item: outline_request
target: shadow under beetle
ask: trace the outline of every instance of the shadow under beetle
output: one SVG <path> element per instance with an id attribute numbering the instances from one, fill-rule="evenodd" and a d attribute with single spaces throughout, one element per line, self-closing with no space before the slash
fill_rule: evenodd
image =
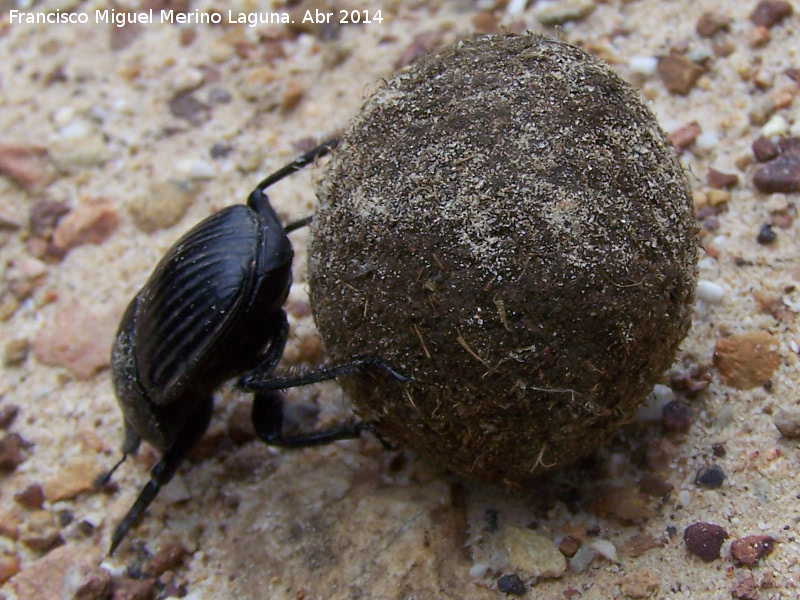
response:
<path id="1" fill-rule="evenodd" d="M 232 205 L 206 218 L 178 240 L 157 265 L 149 280 L 129 304 L 120 324 L 111 358 L 113 385 L 126 424 L 122 459 L 107 473 L 98 478 L 97 485 L 105 484 L 128 455 L 136 453 L 142 438 L 162 454 L 133 506 L 114 530 L 109 553 L 113 554 L 134 522 L 145 511 L 207 429 L 213 410 L 213 392 L 228 380 L 238 377 L 241 390 L 254 392 L 252 419 L 258 437 L 268 444 L 298 448 L 358 437 L 362 430 L 372 430 L 368 423 L 358 422 L 323 431 L 282 438 L 282 390 L 368 370 L 382 371 L 402 383 L 407 379 L 380 359 L 368 358 L 333 367 L 324 366 L 298 376 L 277 377 L 273 374 L 283 354 L 289 328 L 284 305 L 292 282 L 291 266 L 294 254 L 287 234 L 309 223 L 311 217 L 283 226 L 264 192 L 269 186 L 327 154 L 339 144 L 336 138 L 313 149 L 263 180 L 250 195 L 246 205 Z"/>

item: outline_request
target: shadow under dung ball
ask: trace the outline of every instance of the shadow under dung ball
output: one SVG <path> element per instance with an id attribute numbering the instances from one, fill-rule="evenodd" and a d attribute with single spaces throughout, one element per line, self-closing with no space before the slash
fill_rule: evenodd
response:
<path id="1" fill-rule="evenodd" d="M 333 363 L 371 356 L 386 360 L 413 380 L 405 385 L 371 374 L 343 378 L 342 384 L 357 413 L 393 441 L 413 449 L 430 462 L 465 476 L 517 485 L 550 467 L 567 465 L 595 450 L 630 416 L 672 362 L 690 324 L 696 280 L 695 220 L 686 179 L 663 132 L 634 89 L 600 62 L 564 42 L 533 35 L 498 35 L 460 42 L 397 73 L 369 98 L 345 135 L 321 187 L 310 247 L 311 300 L 317 324 Z"/>

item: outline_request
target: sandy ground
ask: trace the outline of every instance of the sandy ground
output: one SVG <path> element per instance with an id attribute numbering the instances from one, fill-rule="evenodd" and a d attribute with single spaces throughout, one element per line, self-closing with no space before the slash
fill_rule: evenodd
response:
<path id="1" fill-rule="evenodd" d="M 144 569 L 138 597 L 239 598 L 498 598 L 501 574 L 519 574 L 530 598 L 796 598 L 800 573 L 798 450 L 791 409 L 800 403 L 797 314 L 800 310 L 797 194 L 757 191 L 752 145 L 757 138 L 799 136 L 797 70 L 800 66 L 800 15 L 760 29 L 751 20 L 756 1 L 615 0 L 590 2 L 352 2 L 338 6 L 382 16 L 382 22 L 304 27 L 148 23 L 123 28 L 93 22 L 101 3 L 58 0 L 27 9 L 89 14 L 89 24 L 28 24 L 10 21 L 14 3 L 0 2 L 0 169 L 0 250 L 3 368 L 0 378 L 3 471 L 0 475 L 0 572 L 0 598 L 69 597 L 76 585 L 98 585 L 82 597 L 103 598 L 104 572 L 114 576 L 114 598 L 124 598 Z M 439 475 L 405 451 L 385 452 L 370 438 L 299 452 L 278 451 L 248 439 L 245 395 L 223 389 L 208 437 L 101 572 L 91 569 L 104 557 L 112 527 L 130 506 L 156 456 L 148 449 L 122 467 L 105 493 L 90 490 L 91 479 L 116 461 L 122 428 L 106 365 L 116 322 L 161 255 L 191 225 L 218 208 L 244 200 L 260 178 L 345 126 L 371 88 L 425 49 L 498 27 L 554 33 L 612 63 L 644 96 L 677 145 L 690 179 L 701 225 L 700 279 L 706 282 L 673 375 L 665 375 L 660 401 L 676 399 L 690 416 L 632 424 L 594 461 L 520 495 Z M 288 308 L 292 330 L 284 364 L 316 363 L 323 357 L 308 307 L 305 266 L 307 231 L 291 234 L 297 257 Z M 335 383 L 292 391 L 294 419 L 305 424 L 343 419 L 349 410 Z M 314 182 L 325 170 L 321 164 L 274 187 L 272 202 L 286 221 L 314 211 Z M 703 521 L 721 526 L 728 535 L 718 557 L 706 563 L 686 549 L 684 528 Z M 543 578 L 532 576 L 545 558 L 533 551 L 530 531 L 556 543 L 567 556 L 579 549 L 566 572 Z M 676 51 L 689 93 L 670 92 L 655 65 Z M 752 534 L 775 549 L 748 567 L 729 542 Z M 282 4 L 241 0 L 219 12 L 249 13 L 291 10 Z M 587 13 L 556 28 L 539 23 L 553 7 Z M 711 11 L 727 23 L 720 31 L 703 37 L 695 27 Z M 712 464 L 726 475 L 718 487 L 695 479 Z M 738 177 L 727 189 L 708 175 L 711 168 Z M 192 15 L 220 8 L 205 0 L 188 5 Z M 290 9 L 301 13 L 324 6 L 313 0 Z M 54 226 L 60 202 L 71 211 Z M 182 4 L 153 2 L 156 12 Z"/>

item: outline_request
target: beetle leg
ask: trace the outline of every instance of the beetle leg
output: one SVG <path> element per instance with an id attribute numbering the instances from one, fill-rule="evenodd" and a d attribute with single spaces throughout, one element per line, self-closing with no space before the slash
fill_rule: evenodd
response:
<path id="1" fill-rule="evenodd" d="M 319 158 L 326 156 L 329 152 L 337 147 L 339 143 L 339 138 L 332 138 L 307 152 L 269 176 L 256 186 L 256 190 L 262 191 L 289 175 L 305 167 Z M 251 208 L 257 209 L 251 205 Z"/>
<path id="2" fill-rule="evenodd" d="M 118 462 L 109 470 L 96 477 L 93 483 L 94 488 L 100 488 L 109 482 L 114 473 L 125 461 L 129 455 L 136 455 L 141 441 L 140 437 L 126 420 L 124 423 L 124 438 L 121 450 L 122 456 Z"/>
<path id="3" fill-rule="evenodd" d="M 353 375 L 369 371 L 380 371 L 391 376 L 400 383 L 406 383 L 409 379 L 400 373 L 389 364 L 379 359 L 367 358 L 336 366 L 322 366 L 306 373 L 294 375 L 274 377 L 272 373 L 257 368 L 243 376 L 239 382 L 239 387 L 247 391 L 257 392 L 273 390 L 279 390 L 326 381 L 345 375 Z"/>
<path id="4" fill-rule="evenodd" d="M 281 433 L 283 418 L 283 409 L 282 394 L 277 391 L 268 391 L 255 394 L 252 409 L 252 421 L 258 437 L 267 444 L 287 448 L 302 448 L 326 444 L 338 440 L 359 438 L 362 431 L 368 431 L 374 434 L 386 449 L 392 448 L 381 436 L 376 433 L 371 425 L 363 421 L 343 425 L 332 429 L 285 437 Z"/>
<path id="5" fill-rule="evenodd" d="M 200 439 L 207 429 L 212 414 L 213 402 L 212 398 L 208 396 L 188 421 L 173 445 L 165 452 L 160 460 L 151 470 L 151 477 L 140 493 L 135 502 L 113 532 L 109 555 L 113 554 L 135 521 L 142 515 L 158 494 L 162 486 L 167 484 L 171 480 L 181 463 L 188 453 Z"/>

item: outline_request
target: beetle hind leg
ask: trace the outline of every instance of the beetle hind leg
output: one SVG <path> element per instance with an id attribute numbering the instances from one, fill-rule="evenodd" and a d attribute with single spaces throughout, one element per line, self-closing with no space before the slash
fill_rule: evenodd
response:
<path id="1" fill-rule="evenodd" d="M 252 421 L 258 437 L 267 444 L 287 448 L 302 448 L 322 445 L 339 440 L 359 438 L 362 431 L 370 431 L 381 443 L 385 449 L 391 449 L 390 445 L 377 433 L 369 423 L 360 421 L 350 424 L 345 424 L 331 429 L 301 434 L 285 437 L 281 434 L 283 419 L 283 404 L 281 392 L 271 390 L 255 394 L 252 407 Z"/>
<path id="2" fill-rule="evenodd" d="M 213 403 L 212 397 L 208 397 L 188 421 L 176 440 L 151 470 L 151 478 L 142 490 L 132 506 L 113 531 L 109 555 L 113 554 L 137 519 L 143 514 L 158 494 L 162 486 L 166 485 L 172 478 L 188 453 L 200 439 L 207 429 L 211 418 Z"/>

